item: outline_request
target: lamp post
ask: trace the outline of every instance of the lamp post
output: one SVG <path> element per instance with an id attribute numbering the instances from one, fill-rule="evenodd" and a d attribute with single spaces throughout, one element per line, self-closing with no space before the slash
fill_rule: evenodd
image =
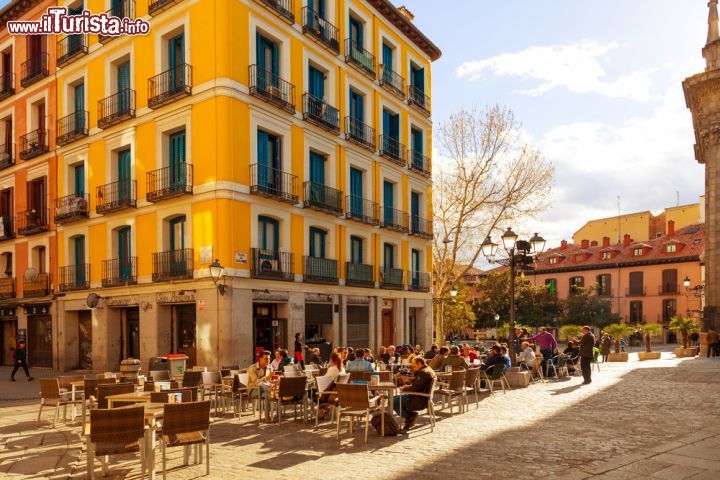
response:
<path id="1" fill-rule="evenodd" d="M 511 336 L 508 346 L 509 355 L 513 366 L 516 366 L 515 333 L 515 281 L 517 264 L 520 263 L 521 269 L 525 268 L 526 260 L 531 258 L 531 255 L 541 253 L 545 247 L 546 241 L 537 233 L 528 241 L 518 240 L 518 235 L 513 232 L 511 228 L 507 228 L 501 237 L 504 248 L 508 256 L 508 260 L 495 260 L 494 257 L 498 248 L 498 244 L 492 242 L 489 235 L 481 245 L 481 250 L 490 263 L 506 264 L 510 268 L 509 309 L 509 336 Z"/>

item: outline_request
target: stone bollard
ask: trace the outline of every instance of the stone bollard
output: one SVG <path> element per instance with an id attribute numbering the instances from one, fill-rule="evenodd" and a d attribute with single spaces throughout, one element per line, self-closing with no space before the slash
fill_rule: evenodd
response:
<path id="1" fill-rule="evenodd" d="M 504 373 L 507 379 L 509 384 L 512 388 L 523 388 L 527 387 L 530 383 L 531 377 L 529 371 L 522 370 L 518 367 L 511 367 Z"/>

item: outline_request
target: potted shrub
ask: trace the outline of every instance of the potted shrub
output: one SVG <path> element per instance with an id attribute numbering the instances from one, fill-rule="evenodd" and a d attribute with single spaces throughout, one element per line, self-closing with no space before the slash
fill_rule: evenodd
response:
<path id="1" fill-rule="evenodd" d="M 670 319 L 669 328 L 670 330 L 681 334 L 683 346 L 675 349 L 675 355 L 678 357 L 695 357 L 698 353 L 698 348 L 690 348 L 689 343 L 689 336 L 691 333 L 699 331 L 699 324 L 692 318 L 689 317 L 675 316 Z"/>
<path id="2" fill-rule="evenodd" d="M 657 359 L 661 358 L 661 352 L 653 352 L 651 346 L 651 340 L 652 336 L 662 334 L 663 325 L 656 323 L 652 323 L 648 324 L 643 324 L 639 326 L 640 331 L 644 334 L 645 352 L 638 352 L 639 361 Z"/>
<path id="3" fill-rule="evenodd" d="M 621 352 L 620 342 L 622 338 L 626 337 L 635 331 L 635 328 L 625 324 L 615 323 L 616 324 L 611 324 L 604 328 L 605 332 L 611 335 L 614 341 L 614 350 L 608 357 L 608 362 L 628 362 L 628 352 Z"/>
<path id="4" fill-rule="evenodd" d="M 564 325 L 560 327 L 560 337 L 568 341 L 573 338 L 576 339 L 580 337 L 582 332 L 582 327 L 578 325 L 568 324 L 569 325 Z"/>

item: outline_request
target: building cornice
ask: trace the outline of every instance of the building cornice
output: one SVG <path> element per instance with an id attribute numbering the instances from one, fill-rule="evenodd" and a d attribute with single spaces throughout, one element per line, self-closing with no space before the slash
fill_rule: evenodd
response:
<path id="1" fill-rule="evenodd" d="M 610 262 L 601 264 L 573 265 L 558 268 L 546 269 L 536 269 L 528 273 L 531 275 L 544 275 L 549 274 L 570 272 L 600 270 L 617 269 L 641 266 L 670 264 L 696 262 L 700 262 L 700 255 L 688 256 L 670 258 L 656 258 L 649 260 L 639 260 L 628 262 Z"/>
<path id="2" fill-rule="evenodd" d="M 408 19 L 388 0 L 366 0 L 371 5 L 405 35 L 433 61 L 438 60 L 442 54 L 441 50 L 430 40 Z"/>
<path id="3" fill-rule="evenodd" d="M 0 30 L 5 29 L 8 21 L 21 18 L 24 14 L 35 6 L 43 2 L 45 0 L 14 0 L 0 10 Z"/>

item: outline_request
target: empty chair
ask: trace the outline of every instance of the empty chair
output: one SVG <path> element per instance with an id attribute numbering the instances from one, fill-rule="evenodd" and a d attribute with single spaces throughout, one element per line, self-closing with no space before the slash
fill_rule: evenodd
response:
<path id="1" fill-rule="evenodd" d="M 113 395 L 131 393 L 135 391 L 133 383 L 119 383 L 117 384 L 100 384 L 97 388 L 98 393 L 97 400 L 97 407 L 103 409 L 108 409 L 108 404 L 107 397 Z M 120 406 L 127 405 L 127 403 L 119 402 L 115 402 L 113 406 L 115 407 Z"/>
<path id="2" fill-rule="evenodd" d="M 283 375 L 286 377 L 299 377 L 303 376 L 302 371 L 298 369 L 296 365 L 289 365 L 283 367 Z"/>
<path id="3" fill-rule="evenodd" d="M 85 375 L 67 375 L 65 376 L 59 376 L 58 381 L 61 392 L 67 391 L 71 391 L 73 382 L 81 382 L 85 380 Z"/>
<path id="4" fill-rule="evenodd" d="M 202 386 L 203 382 L 203 377 L 202 372 L 196 371 L 185 371 L 183 375 L 182 383 L 183 387 L 198 387 Z"/>
<path id="5" fill-rule="evenodd" d="M 458 400 L 459 409 L 461 413 L 464 411 L 466 400 L 465 380 L 466 374 L 466 370 L 462 369 L 463 370 L 453 371 L 450 382 L 445 384 L 441 384 L 441 389 L 437 392 L 442 398 L 442 408 L 444 410 L 446 399 L 449 405 L 451 415 L 453 411 L 453 400 L 456 399 Z"/>
<path id="6" fill-rule="evenodd" d="M 103 475 L 107 476 L 107 457 L 113 455 L 122 455 L 140 452 L 142 478 L 145 479 L 145 463 L 143 441 L 145 428 L 144 407 L 133 407 L 124 409 L 95 409 L 90 411 L 90 437 L 87 450 L 87 477 L 94 480 L 94 457 L 100 457 L 103 468 Z"/>
<path id="7" fill-rule="evenodd" d="M 235 414 L 239 417 L 241 412 L 245 412 L 245 408 L 248 403 L 251 405 L 251 411 L 254 416 L 255 409 L 254 402 L 251 402 L 250 394 L 247 388 L 247 385 L 249 381 L 247 373 L 239 373 L 234 376 L 232 389 L 233 395 L 233 406 Z"/>
<path id="8" fill-rule="evenodd" d="M 202 464 L 202 451 L 199 447 L 204 444 L 206 452 L 206 475 L 210 474 L 210 448 L 209 431 L 210 401 L 173 404 L 164 404 L 163 429 L 161 437 L 161 446 L 163 469 L 163 479 L 166 479 L 167 466 L 166 449 L 172 447 L 185 447 L 196 446 L 199 452 L 200 461 Z"/>
<path id="9" fill-rule="evenodd" d="M 339 441 L 341 421 L 343 416 L 350 417 L 349 428 L 351 434 L 352 432 L 353 419 L 365 417 L 365 443 L 367 443 L 370 419 L 372 413 L 381 411 L 383 407 L 383 396 L 377 396 L 371 399 L 369 398 L 368 384 L 336 384 L 338 401 L 337 416 L 337 429 L 336 436 Z"/>
<path id="10" fill-rule="evenodd" d="M 156 371 L 150 371 L 149 374 L 152 377 L 153 381 L 170 380 L 171 380 L 170 370 L 158 370 Z"/>
<path id="11" fill-rule="evenodd" d="M 145 381 L 143 387 L 143 391 L 148 392 L 154 392 L 155 390 L 155 382 L 153 381 Z"/>
<path id="12" fill-rule="evenodd" d="M 281 423 L 283 406 L 291 405 L 295 405 L 295 413 L 297 417 L 297 405 L 302 406 L 303 422 L 306 418 L 306 387 L 307 383 L 305 377 L 281 377 L 278 389 L 276 396 L 273 400 L 278 416 L 278 423 Z"/>
<path id="13" fill-rule="evenodd" d="M 60 406 L 63 406 L 63 421 L 66 421 L 67 413 L 67 406 L 70 405 L 74 406 L 83 402 L 83 399 L 72 400 L 70 392 L 61 392 L 57 378 L 50 378 L 46 379 L 40 379 L 41 401 L 37 421 L 40 422 L 41 414 L 44 406 L 55 406 L 52 424 L 54 428 Z"/>
<path id="14" fill-rule="evenodd" d="M 349 373 L 350 377 L 349 381 L 352 383 L 366 382 L 370 382 L 371 378 L 372 372 L 351 372 Z"/>

